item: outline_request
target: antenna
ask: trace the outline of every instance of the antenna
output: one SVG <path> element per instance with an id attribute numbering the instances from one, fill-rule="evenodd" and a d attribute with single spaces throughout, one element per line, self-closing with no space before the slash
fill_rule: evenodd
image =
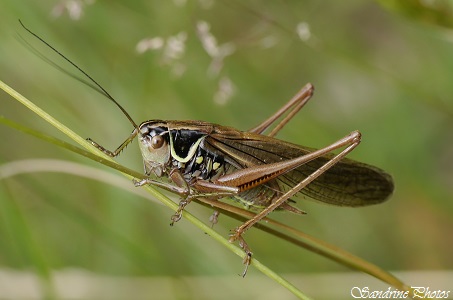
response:
<path id="1" fill-rule="evenodd" d="M 120 109 L 130 122 L 137 130 L 140 135 L 140 130 L 137 124 L 133 120 L 132 118 L 127 112 L 109 93 L 95 80 L 88 74 L 77 65 L 69 59 L 54 47 L 40 37 L 32 31 L 25 26 L 19 18 L 20 23 L 23 28 L 37 39 L 48 47 L 69 63 L 90 80 L 95 86 L 99 88 L 101 93 L 110 100 Z M 59 66 L 58 69 L 62 69 Z M 89 86 L 94 88 L 93 86 L 89 85 Z M 82 83 L 84 81 L 81 79 Z M 54 65 L 56 64 L 51 63 Z"/>

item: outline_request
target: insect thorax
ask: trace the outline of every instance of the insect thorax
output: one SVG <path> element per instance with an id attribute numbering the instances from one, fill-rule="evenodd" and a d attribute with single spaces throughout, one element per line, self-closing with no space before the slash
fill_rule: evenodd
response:
<path id="1" fill-rule="evenodd" d="M 210 132 L 204 126 L 199 129 L 191 126 L 183 127 L 178 124 L 162 121 L 148 121 L 140 125 L 141 136 L 140 147 L 144 159 L 145 171 L 147 175 L 153 174 L 159 177 L 167 177 L 171 170 L 178 169 L 188 184 L 192 189 L 192 183 L 197 180 L 205 180 L 213 182 L 218 178 L 223 175 L 233 172 L 238 169 L 238 166 L 232 164 L 230 159 L 221 152 L 215 149 L 207 143 L 206 139 Z M 264 207 L 269 205 L 273 199 L 280 194 L 280 189 L 279 185 L 276 181 L 272 181 L 265 185 L 259 186 L 231 197 L 247 207 Z M 152 142 L 155 137 L 163 138 L 163 142 L 162 146 L 158 148 L 154 148 Z"/>
<path id="2" fill-rule="evenodd" d="M 172 128 L 171 124 L 160 121 L 142 123 L 140 127 L 142 134 L 140 146 L 144 160 L 145 166 L 145 171 L 147 174 L 154 173 L 158 176 L 166 176 L 173 169 L 177 168 L 189 183 L 193 178 L 212 181 L 224 174 L 231 168 L 231 164 L 226 164 L 223 156 L 206 149 L 204 140 L 208 133 L 204 131 L 191 128 Z M 164 139 L 164 145 L 160 148 L 154 149 L 151 144 L 157 135 Z"/>

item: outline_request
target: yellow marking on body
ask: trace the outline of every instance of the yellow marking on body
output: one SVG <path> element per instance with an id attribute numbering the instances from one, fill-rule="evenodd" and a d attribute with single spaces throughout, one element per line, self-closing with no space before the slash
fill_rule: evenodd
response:
<path id="1" fill-rule="evenodd" d="M 182 163 L 186 163 L 187 162 L 192 158 L 201 142 L 205 137 L 206 136 L 204 136 L 200 138 L 191 146 L 187 155 L 185 158 L 183 158 L 178 155 L 177 154 L 174 148 L 173 136 L 172 136 L 170 128 L 169 127 L 168 133 L 169 133 L 171 156 L 178 161 Z"/>
<path id="2" fill-rule="evenodd" d="M 220 163 L 218 162 L 214 162 L 212 168 L 214 169 L 212 170 L 216 170 L 220 167 Z"/>
<path id="3" fill-rule="evenodd" d="M 202 157 L 204 156 L 200 156 L 196 158 L 196 162 L 197 164 L 201 164 L 202 163 L 204 158 Z"/>

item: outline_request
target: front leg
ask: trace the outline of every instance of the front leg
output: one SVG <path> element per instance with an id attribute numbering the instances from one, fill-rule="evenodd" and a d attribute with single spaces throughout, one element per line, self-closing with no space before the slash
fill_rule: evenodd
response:
<path id="1" fill-rule="evenodd" d="M 190 187 L 184 177 L 178 169 L 175 168 L 169 171 L 169 177 L 174 184 L 173 185 L 164 183 L 147 178 L 140 180 L 133 180 L 135 186 L 139 187 L 147 184 L 157 186 L 165 189 L 171 192 L 176 193 L 181 196 L 181 200 L 179 204 L 179 207 L 175 213 L 171 218 L 171 222 L 170 225 L 173 226 L 175 222 L 179 221 L 182 216 L 182 212 L 186 205 L 190 203 L 191 199 L 190 195 L 191 191 Z"/>
<path id="2" fill-rule="evenodd" d="M 173 226 L 175 222 L 178 222 L 182 217 L 182 213 L 184 209 L 191 201 L 191 197 L 189 197 L 191 190 L 187 182 L 184 177 L 179 170 L 175 168 L 170 171 L 169 175 L 170 179 L 184 192 L 181 195 L 181 199 L 179 203 L 179 206 L 177 210 L 173 216 L 172 214 L 170 226 Z"/>
<path id="3" fill-rule="evenodd" d="M 202 197 L 206 197 L 210 198 L 215 197 L 217 198 L 231 196 L 238 193 L 239 189 L 235 187 L 220 185 L 215 184 L 206 180 L 197 180 L 195 179 L 189 183 L 185 179 L 181 172 L 176 168 L 169 171 L 169 177 L 174 184 L 165 183 L 148 178 L 140 180 L 133 179 L 133 182 L 136 187 L 147 185 L 151 185 L 156 186 L 177 194 L 181 196 L 181 200 L 179 204 L 179 208 L 171 218 L 172 221 L 170 225 L 172 225 L 181 219 L 184 208 L 190 203 L 193 198 Z"/>
<path id="4" fill-rule="evenodd" d="M 170 171 L 169 176 L 170 178 L 182 193 L 180 193 L 182 199 L 180 200 L 178 209 L 175 213 L 171 218 L 172 221 L 170 225 L 172 226 L 182 218 L 182 213 L 185 207 L 190 203 L 193 198 L 200 197 L 222 197 L 231 196 L 237 194 L 240 190 L 236 187 L 217 185 L 212 183 L 206 180 L 198 180 L 194 179 L 194 181 L 189 183 L 186 180 L 180 171 L 180 170 L 175 168 Z"/>

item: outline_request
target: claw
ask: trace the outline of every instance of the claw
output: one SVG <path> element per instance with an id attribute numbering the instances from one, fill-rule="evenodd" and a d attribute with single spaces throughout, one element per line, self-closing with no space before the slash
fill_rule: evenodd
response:
<path id="1" fill-rule="evenodd" d="M 243 264 L 245 265 L 245 268 L 241 276 L 244 278 L 246 276 L 248 269 L 249 266 L 251 262 L 252 256 L 252 252 L 248 251 L 248 253 L 246 250 L 246 255 L 243 260 Z"/>
<path id="2" fill-rule="evenodd" d="M 171 218 L 171 221 L 170 226 L 172 226 L 182 218 L 182 214 L 181 212 L 177 213 L 179 212 L 175 213 Z"/>
<path id="3" fill-rule="evenodd" d="M 173 216 L 172 214 L 170 226 L 172 226 L 182 218 L 182 211 L 181 206 Z"/>
<path id="4" fill-rule="evenodd" d="M 135 187 L 140 187 L 145 185 L 148 184 L 148 180 L 146 179 L 138 180 L 134 178 L 133 180 L 132 178 L 132 181 Z"/>
<path id="5" fill-rule="evenodd" d="M 246 255 L 245 256 L 243 260 L 243 264 L 245 265 L 245 268 L 241 276 L 244 277 L 246 276 L 248 269 L 248 268 L 251 263 L 252 258 L 252 254 L 251 250 L 248 245 L 243 238 L 241 233 L 238 228 L 236 228 L 234 233 L 230 234 L 229 242 L 232 243 L 237 240 L 239 241 L 239 245 L 244 251 Z"/>
<path id="6" fill-rule="evenodd" d="M 175 213 L 171 218 L 171 221 L 170 226 L 172 226 L 182 218 L 182 212 L 183 212 L 185 207 L 189 204 L 190 200 L 190 199 L 185 198 L 187 199 L 182 199 L 179 204 L 179 208 L 178 209 Z"/>

